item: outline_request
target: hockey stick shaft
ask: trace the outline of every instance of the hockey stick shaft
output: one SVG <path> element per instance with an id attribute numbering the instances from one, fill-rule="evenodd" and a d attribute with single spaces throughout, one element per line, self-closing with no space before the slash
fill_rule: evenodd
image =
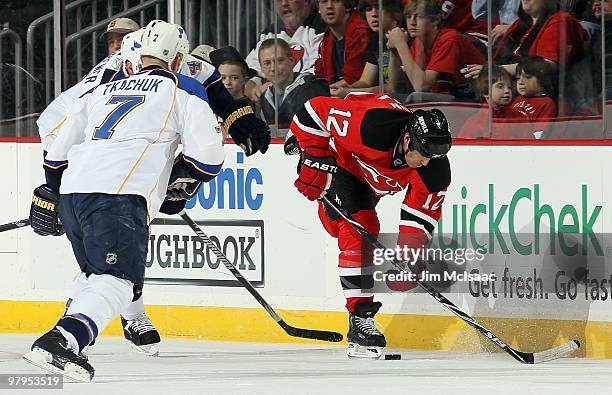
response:
<path id="1" fill-rule="evenodd" d="M 2 232 L 11 230 L 16 229 L 30 225 L 30 221 L 28 217 L 27 219 L 24 219 L 5 224 L 1 225 L 0 226 L 0 232 Z"/>
<path id="2" fill-rule="evenodd" d="M 313 339 L 331 342 L 340 342 L 344 337 L 339 333 L 335 332 L 300 328 L 294 327 L 286 323 L 276 312 L 254 287 L 227 258 L 220 249 L 202 230 L 189 216 L 184 210 L 179 213 L 181 217 L 204 243 L 210 248 L 224 265 L 259 303 L 267 312 L 284 330 L 290 336 Z"/>
<path id="3" fill-rule="evenodd" d="M 568 354 L 576 350 L 580 345 L 578 341 L 573 340 L 556 348 L 538 353 L 527 353 L 518 351 L 509 346 L 490 331 L 476 321 L 471 316 L 460 309 L 453 303 L 443 295 L 427 283 L 418 280 L 419 276 L 417 276 L 416 283 L 445 307 L 479 332 L 498 347 L 512 356 L 519 362 L 531 364 L 552 360 Z M 341 216 L 345 220 L 365 239 L 375 247 L 384 250 L 387 249 L 377 238 L 371 234 L 347 212 L 330 200 L 325 195 L 320 199 Z M 390 262 L 398 269 L 404 273 L 405 270 L 404 264 L 393 258 Z M 410 271 L 416 274 L 411 266 L 407 265 Z"/>

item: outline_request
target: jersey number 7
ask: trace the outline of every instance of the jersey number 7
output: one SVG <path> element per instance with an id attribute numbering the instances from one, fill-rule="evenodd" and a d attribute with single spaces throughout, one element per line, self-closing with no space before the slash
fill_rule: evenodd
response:
<path id="1" fill-rule="evenodd" d="M 119 122 L 130 112 L 140 105 L 145 101 L 145 95 L 113 95 L 106 104 L 109 105 L 120 104 L 108 114 L 102 124 L 94 128 L 93 140 L 107 139 L 110 139 L 115 130 L 114 129 Z"/>

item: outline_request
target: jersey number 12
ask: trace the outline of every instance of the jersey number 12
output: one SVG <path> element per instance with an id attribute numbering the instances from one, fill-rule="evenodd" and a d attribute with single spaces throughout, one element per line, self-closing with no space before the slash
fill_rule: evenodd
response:
<path id="1" fill-rule="evenodd" d="M 93 140 L 106 139 L 110 139 L 115 130 L 114 129 L 121 120 L 130 112 L 143 103 L 145 100 L 145 95 L 113 95 L 106 104 L 109 105 L 120 104 L 112 110 L 106 117 L 102 124 L 94 128 Z"/>

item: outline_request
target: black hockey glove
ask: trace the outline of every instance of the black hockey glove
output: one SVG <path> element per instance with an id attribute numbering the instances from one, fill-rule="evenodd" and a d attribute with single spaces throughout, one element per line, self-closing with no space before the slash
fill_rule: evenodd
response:
<path id="1" fill-rule="evenodd" d="M 59 217 L 59 201 L 60 195 L 51 189 L 46 183 L 34 189 L 33 194 L 30 212 L 30 224 L 34 232 L 42 236 L 49 236 L 47 235 L 60 236 L 65 233 Z"/>
<path id="2" fill-rule="evenodd" d="M 224 122 L 225 127 L 236 144 L 240 146 L 248 157 L 259 151 L 263 154 L 267 151 L 270 141 L 270 130 L 267 124 L 255 116 L 250 106 L 246 106 L 238 109 L 231 113 Z"/>
<path id="3" fill-rule="evenodd" d="M 191 177 L 187 168 L 184 163 L 181 154 L 176 159 L 171 173 L 165 199 L 160 208 L 160 212 L 170 215 L 176 214 L 183 210 L 187 201 L 197 194 L 198 190 L 202 183 L 202 182 Z"/>
<path id="4" fill-rule="evenodd" d="M 295 135 L 289 130 L 284 143 L 284 151 L 286 155 L 298 155 L 302 152 L 301 151 L 298 141 Z"/>

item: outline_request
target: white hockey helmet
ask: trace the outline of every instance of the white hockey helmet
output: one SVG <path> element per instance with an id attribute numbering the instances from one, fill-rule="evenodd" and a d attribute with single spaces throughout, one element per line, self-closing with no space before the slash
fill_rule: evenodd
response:
<path id="1" fill-rule="evenodd" d="M 169 68 L 179 52 L 178 49 L 181 38 L 181 32 L 177 29 L 176 25 L 160 20 L 153 20 L 146 26 L 142 38 L 141 49 L 140 56 L 150 56 L 161 60 L 168 64 Z M 183 30 L 182 35 L 186 35 Z"/>
<path id="2" fill-rule="evenodd" d="M 179 36 L 180 40 L 179 41 L 178 52 L 184 55 L 189 54 L 190 49 L 190 45 L 185 30 L 180 25 L 176 24 L 176 26 L 179 32 Z"/>
<path id="3" fill-rule="evenodd" d="M 144 31 L 144 27 L 136 31 L 126 34 L 123 38 L 121 46 L 121 55 L 123 59 L 123 69 L 125 74 L 128 75 L 126 61 L 130 61 L 134 73 L 138 73 L 141 68 L 141 61 L 140 56 L 142 35 Z"/>

